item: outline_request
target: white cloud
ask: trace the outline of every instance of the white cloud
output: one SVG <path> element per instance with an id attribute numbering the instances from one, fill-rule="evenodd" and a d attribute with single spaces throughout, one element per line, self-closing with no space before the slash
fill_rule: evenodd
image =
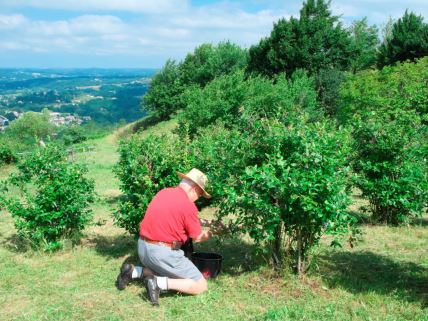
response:
<path id="1" fill-rule="evenodd" d="M 181 59 L 196 46 L 205 42 L 213 43 L 228 40 L 247 47 L 258 42 L 263 37 L 269 35 L 274 22 L 282 17 L 299 16 L 299 6 L 278 0 L 266 2 L 257 0 L 247 1 L 256 4 L 258 9 L 249 10 L 245 9 L 247 2 L 241 1 L 223 1 L 203 6 L 192 6 L 190 0 L 122 0 L 118 1 L 98 0 L 1 0 L 0 9 L 5 9 L 0 16 L 0 59 L 2 52 L 47 52 L 60 55 L 109 55 L 116 61 L 128 57 L 156 57 L 158 66 L 163 64 L 166 58 Z M 396 0 L 361 0 L 353 2 L 342 0 L 332 0 L 332 12 L 341 16 L 346 23 L 367 16 L 370 24 L 377 24 L 379 28 L 391 16 L 396 19 L 403 14 L 406 8 L 424 16 L 428 19 L 428 1 L 408 0 L 404 3 Z M 44 12 L 48 13 L 44 19 L 32 17 L 30 8 L 38 8 L 38 17 Z M 27 15 L 19 14 L 20 7 L 26 9 Z M 3 12 L 14 12 L 8 15 Z"/>
<path id="2" fill-rule="evenodd" d="M 91 11 L 112 11 L 127 12 L 150 13 L 155 13 L 176 12 L 184 10 L 189 7 L 189 0 L 2 0 L 2 6 L 12 8 L 16 8 L 29 7 L 43 9 L 49 9 L 86 12 Z"/>
<path id="3" fill-rule="evenodd" d="M 0 42 L 0 49 L 9 50 L 25 50 L 30 48 L 22 43 L 14 41 L 2 41 L 4 42 Z"/>
<path id="4" fill-rule="evenodd" d="M 376 24 L 380 26 L 388 21 L 390 17 L 396 19 L 402 17 L 406 9 L 424 17 L 426 22 L 428 18 L 428 0 L 407 0 L 404 2 L 401 0 L 361 0 L 352 2 L 344 0 L 333 0 L 331 8 L 334 14 L 343 16 L 341 17 L 348 22 L 365 17 L 367 17 L 370 24 Z"/>
<path id="5" fill-rule="evenodd" d="M 87 15 L 83 15 L 69 21 L 70 28 L 73 34 L 101 34 L 99 35 L 108 34 L 114 34 L 126 31 L 128 26 L 119 18 L 114 16 L 107 16 Z"/>
<path id="6" fill-rule="evenodd" d="M 14 29 L 22 25 L 26 22 L 26 18 L 22 15 L 21 14 L 7 15 L 0 14 L 0 30 L 7 30 Z"/>
<path id="7" fill-rule="evenodd" d="M 242 45 L 248 46 L 256 42 L 263 36 L 267 35 L 272 27 L 273 22 L 280 18 L 283 14 L 265 10 L 254 13 L 250 13 L 242 11 L 232 12 L 228 11 L 224 12 L 211 7 L 203 9 L 196 9 L 181 15 L 155 15 L 147 16 L 131 21 L 125 21 L 117 16 L 111 15 L 81 15 L 65 20 L 33 20 L 22 15 L 0 15 L 0 37 L 7 39 L 19 39 L 20 46 L 1 46 L 5 50 L 18 50 L 22 48 L 31 48 L 39 52 L 43 50 L 55 52 L 106 54 L 126 53 L 135 55 L 140 54 L 161 53 L 164 49 L 164 54 L 180 60 L 185 53 L 193 50 L 196 45 L 206 42 L 215 43 L 224 40 L 230 40 Z"/>
<path id="8" fill-rule="evenodd" d="M 172 18 L 172 22 L 177 25 L 194 28 L 231 29 L 239 29 L 239 30 L 264 28 L 267 26 L 271 27 L 273 22 L 282 17 L 289 17 L 289 15 L 284 12 L 261 11 L 256 13 L 250 13 L 242 11 L 234 12 L 220 12 L 216 10 L 209 11 L 205 10 L 197 10 L 196 14 L 189 16 L 180 16 Z"/>

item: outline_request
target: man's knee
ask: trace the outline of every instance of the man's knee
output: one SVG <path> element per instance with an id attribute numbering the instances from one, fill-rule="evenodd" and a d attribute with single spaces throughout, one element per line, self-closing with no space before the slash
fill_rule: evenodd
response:
<path id="1" fill-rule="evenodd" d="M 208 284 L 205 278 L 202 278 L 196 282 L 194 289 L 196 290 L 194 292 L 197 296 L 197 294 L 201 294 L 207 290 L 208 288 Z"/>

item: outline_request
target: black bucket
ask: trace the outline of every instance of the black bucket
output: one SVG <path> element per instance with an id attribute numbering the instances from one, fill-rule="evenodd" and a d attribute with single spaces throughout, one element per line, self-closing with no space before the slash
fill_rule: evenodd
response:
<path id="1" fill-rule="evenodd" d="M 206 279 L 211 278 L 216 278 L 219 273 L 221 269 L 222 261 L 222 256 L 216 253 L 202 252 L 196 252 L 192 254 L 192 261 L 195 265 L 201 272 Z"/>

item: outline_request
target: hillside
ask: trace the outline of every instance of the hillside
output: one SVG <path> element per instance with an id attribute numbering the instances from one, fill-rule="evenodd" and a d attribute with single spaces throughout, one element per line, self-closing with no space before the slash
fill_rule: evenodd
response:
<path id="1" fill-rule="evenodd" d="M 428 216 L 407 226 L 397 227 L 362 225 L 362 238 L 353 248 L 331 249 L 325 241 L 317 250 L 318 258 L 309 274 L 302 280 L 288 272 L 276 273 L 266 263 L 253 255 L 254 245 L 245 238 L 226 239 L 222 242 L 213 241 L 196 248 L 219 252 L 224 256 L 222 272 L 217 279 L 209 281 L 209 291 L 196 297 L 170 293 L 162 296 L 160 308 L 153 308 L 147 300 L 142 282 L 135 282 L 123 292 L 118 291 L 114 284 L 119 268 L 124 261 L 138 263 L 135 240 L 123 230 L 113 225 L 111 214 L 120 196 L 119 183 L 111 171 L 118 158 L 118 137 L 126 136 L 127 128 L 120 128 L 108 136 L 88 142 L 94 150 L 75 154 L 76 159 L 88 164 L 90 177 L 95 179 L 99 199 L 94 206 L 96 224 L 85 231 L 85 236 L 80 245 L 66 248 L 52 255 L 25 249 L 18 240 L 10 215 L 2 211 L 0 215 L 0 319 L 7 320 L 253 320 L 428 320 L 428 228 Z M 145 132 L 157 133 L 171 130 L 175 125 L 174 120 L 166 123 L 161 123 Z M 211 216 L 213 208 L 202 212 L 203 217 Z M 2 179 L 10 167 L 0 173 Z"/>

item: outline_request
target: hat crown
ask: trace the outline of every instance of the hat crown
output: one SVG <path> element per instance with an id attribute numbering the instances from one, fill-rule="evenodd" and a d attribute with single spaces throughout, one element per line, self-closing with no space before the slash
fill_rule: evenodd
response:
<path id="1" fill-rule="evenodd" d="M 195 168 L 193 168 L 186 174 L 180 173 L 182 172 L 177 172 L 178 176 L 182 179 L 186 179 L 190 180 L 201 188 L 203 193 L 202 195 L 206 198 L 211 198 L 211 195 L 205 191 L 205 187 L 208 183 L 208 179 L 206 175 L 199 170 Z"/>
<path id="2" fill-rule="evenodd" d="M 208 182 L 208 179 L 206 175 L 199 170 L 195 168 L 194 168 L 185 175 L 197 184 L 202 188 L 204 189 Z"/>

